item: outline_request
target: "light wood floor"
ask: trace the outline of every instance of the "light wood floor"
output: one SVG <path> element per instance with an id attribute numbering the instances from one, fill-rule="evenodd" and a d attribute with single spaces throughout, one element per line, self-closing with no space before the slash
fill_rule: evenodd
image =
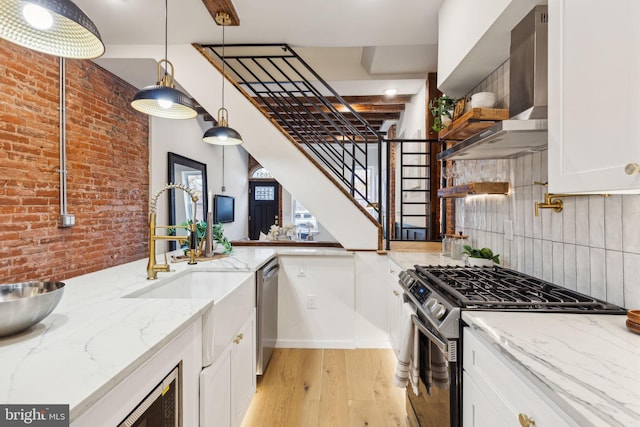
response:
<path id="1" fill-rule="evenodd" d="M 341 350 L 277 349 L 263 377 L 259 378 L 257 391 L 241 427 L 378 427 L 409 426 L 406 415 L 404 390 L 394 386 L 392 381 L 396 363 L 393 350 L 373 349 Z"/>

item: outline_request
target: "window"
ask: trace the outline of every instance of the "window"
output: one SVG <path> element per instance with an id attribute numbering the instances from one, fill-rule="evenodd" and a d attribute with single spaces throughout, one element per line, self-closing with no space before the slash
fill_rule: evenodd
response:
<path id="1" fill-rule="evenodd" d="M 293 217 L 294 224 L 300 234 L 300 239 L 307 239 L 310 233 L 317 232 L 317 219 L 298 201 L 292 198 L 293 210 Z"/>

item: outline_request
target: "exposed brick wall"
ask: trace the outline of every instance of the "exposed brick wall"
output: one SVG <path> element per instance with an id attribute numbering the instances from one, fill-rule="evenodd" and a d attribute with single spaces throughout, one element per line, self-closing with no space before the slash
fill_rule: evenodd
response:
<path id="1" fill-rule="evenodd" d="M 31 280 L 62 280 L 146 257 L 149 178 L 148 117 L 132 110 L 129 103 L 135 92 L 134 88 L 91 62 L 84 60 L 66 60 L 67 178 L 68 212 L 75 215 L 76 226 L 68 228 L 57 228 L 60 209 L 59 182 L 59 59 L 25 49 L 0 39 L 0 284 Z"/>

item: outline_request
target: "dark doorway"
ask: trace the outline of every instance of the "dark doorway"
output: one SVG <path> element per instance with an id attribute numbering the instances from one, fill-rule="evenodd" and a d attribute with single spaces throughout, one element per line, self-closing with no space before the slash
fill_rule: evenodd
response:
<path id="1" fill-rule="evenodd" d="M 275 224 L 280 225 L 279 211 L 280 205 L 280 186 L 275 180 L 250 181 L 249 204 L 249 239 L 258 241 L 260 232 L 267 234 L 271 225 Z"/>

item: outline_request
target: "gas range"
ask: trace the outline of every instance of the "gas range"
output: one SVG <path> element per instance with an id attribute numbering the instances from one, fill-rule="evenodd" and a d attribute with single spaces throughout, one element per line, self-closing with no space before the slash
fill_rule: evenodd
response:
<path id="1" fill-rule="evenodd" d="M 460 310 L 521 311 L 579 313 L 600 314 L 625 314 L 625 309 L 621 307 L 510 269 L 498 267 L 426 266 L 417 266 L 401 273 L 400 282 L 405 291 L 405 297 L 412 301 L 423 320 L 428 322 L 445 338 L 454 339 L 459 337 Z"/>

